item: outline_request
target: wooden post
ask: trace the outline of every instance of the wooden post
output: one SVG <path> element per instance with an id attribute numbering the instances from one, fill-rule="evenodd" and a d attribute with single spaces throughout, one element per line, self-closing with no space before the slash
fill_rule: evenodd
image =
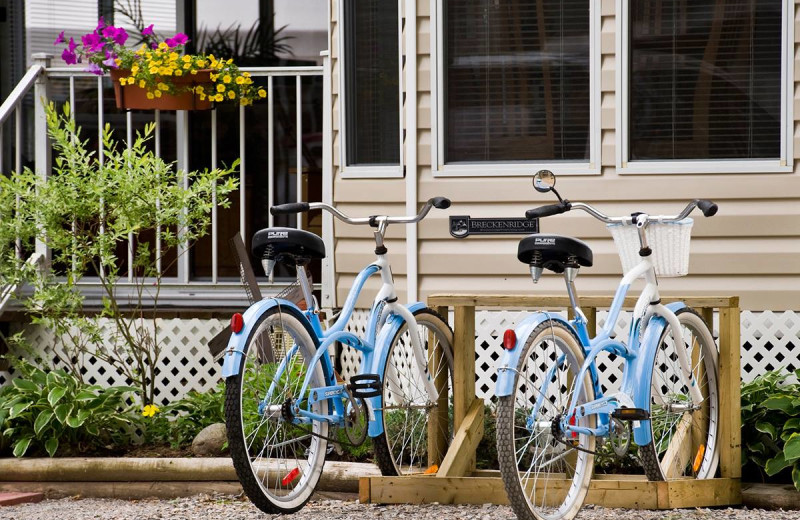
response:
<path id="1" fill-rule="evenodd" d="M 475 399 L 475 306 L 457 305 L 454 309 L 454 363 L 453 386 L 454 423 L 454 431 L 458 431 Z M 467 465 L 467 475 L 475 469 L 475 453 L 473 452 Z"/>
<path id="2" fill-rule="evenodd" d="M 741 436 L 740 387 L 741 383 L 740 362 L 740 313 L 738 297 L 731 299 L 730 306 L 720 308 L 720 327 L 719 385 L 719 400 L 720 470 L 722 478 L 741 478 Z"/>

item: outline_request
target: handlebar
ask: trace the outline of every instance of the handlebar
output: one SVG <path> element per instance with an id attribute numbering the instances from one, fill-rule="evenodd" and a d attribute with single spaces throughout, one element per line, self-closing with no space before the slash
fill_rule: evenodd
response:
<path id="1" fill-rule="evenodd" d="M 543 206 L 526 211 L 526 218 L 530 219 L 560 214 L 573 209 L 578 209 L 583 210 L 602 222 L 610 224 L 637 224 L 637 218 L 642 213 L 636 213 L 630 216 L 622 217 L 610 217 L 601 212 L 589 204 L 564 200 L 561 203 Z M 716 203 L 706 199 L 695 199 L 688 204 L 679 214 L 670 216 L 657 216 L 647 215 L 647 221 L 652 222 L 672 223 L 680 221 L 686 218 L 696 207 L 700 209 L 705 217 L 710 217 L 715 215 L 719 209 Z"/>
<path id="2" fill-rule="evenodd" d="M 319 202 L 311 203 L 302 202 L 296 203 L 290 203 L 273 206 L 270 210 L 272 215 L 280 215 L 304 212 L 319 209 L 328 211 L 344 222 L 356 225 L 369 225 L 376 228 L 380 222 L 384 222 L 384 225 L 397 223 L 404 224 L 416 223 L 422 220 L 429 212 L 433 208 L 442 209 L 446 209 L 450 207 L 451 201 L 444 197 L 435 197 L 428 200 L 418 214 L 415 216 L 391 217 L 382 215 L 355 218 L 347 215 L 332 206 L 328 204 Z"/>

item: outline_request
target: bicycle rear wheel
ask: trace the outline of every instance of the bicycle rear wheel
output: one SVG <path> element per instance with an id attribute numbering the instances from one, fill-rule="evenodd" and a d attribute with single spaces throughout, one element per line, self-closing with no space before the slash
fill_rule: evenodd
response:
<path id="1" fill-rule="evenodd" d="M 676 313 L 682 329 L 674 335 L 668 326 L 662 334 L 654 360 L 650 384 L 650 406 L 652 442 L 645 446 L 640 446 L 638 451 L 641 462 L 649 479 L 658 481 L 686 477 L 702 479 L 714 477 L 718 463 L 718 422 L 717 349 L 712 335 L 703 319 L 693 309 L 683 308 Z M 680 368 L 675 348 L 685 348 L 691 361 L 693 376 L 704 400 L 698 405 L 694 405 Z"/>
<path id="2" fill-rule="evenodd" d="M 384 476 L 406 475 L 423 472 L 428 468 L 430 450 L 437 450 L 442 457 L 453 433 L 453 419 L 451 414 L 453 365 L 453 333 L 445 319 L 428 307 L 414 313 L 426 361 L 425 366 L 419 366 L 413 352 L 410 334 L 405 323 L 396 333 L 390 344 L 382 381 L 383 425 L 383 434 L 372 439 L 377 464 Z M 447 445 L 438 445 L 435 439 L 429 439 L 429 421 L 435 417 L 439 426 L 437 436 L 448 440 Z M 439 399 L 433 403 L 429 403 L 429 395 L 423 382 L 425 378 L 431 378 L 439 393 Z"/>
<path id="3" fill-rule="evenodd" d="M 226 401 L 225 406 L 227 433 L 233 463 L 242 486 L 248 497 L 259 509 L 270 514 L 296 512 L 309 500 L 320 478 L 326 454 L 328 427 L 327 422 L 317 421 L 303 425 L 293 424 L 291 406 L 298 403 L 306 410 L 308 394 L 299 396 L 306 374 L 311 374 L 309 389 L 326 385 L 322 365 L 318 361 L 312 368 L 311 360 L 316 350 L 316 345 L 302 322 L 293 315 L 275 307 L 266 312 L 258 321 L 246 344 L 238 375 L 226 379 Z M 318 401 L 310 409 L 317 414 L 328 414 L 328 401 Z"/>
<path id="4" fill-rule="evenodd" d="M 569 328 L 559 322 L 547 321 L 535 328 L 523 348 L 515 373 L 514 395 L 499 397 L 497 412 L 497 449 L 502 479 L 513 510 L 520 520 L 543 520 L 571 519 L 577 514 L 586 496 L 593 469 L 595 437 L 591 435 L 564 433 L 560 427 L 574 392 L 579 392 L 578 405 L 595 399 L 594 389 L 588 372 L 580 385 L 576 379 L 584 359 L 584 353 L 576 336 Z M 595 427 L 597 416 L 591 415 L 577 421 L 580 426 Z"/>

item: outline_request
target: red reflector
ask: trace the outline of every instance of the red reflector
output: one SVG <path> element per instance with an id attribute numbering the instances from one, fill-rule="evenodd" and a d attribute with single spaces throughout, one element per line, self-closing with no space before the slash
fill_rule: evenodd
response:
<path id="1" fill-rule="evenodd" d="M 512 350 L 516 345 L 517 340 L 516 336 L 515 331 L 511 329 L 507 329 L 504 334 L 503 339 L 503 347 L 507 350 Z"/>
<path id="2" fill-rule="evenodd" d="M 240 313 L 236 313 L 232 315 L 230 325 L 233 333 L 238 333 L 242 330 L 244 325 L 243 317 Z"/>
<path id="3" fill-rule="evenodd" d="M 300 473 L 300 469 L 297 467 L 293 469 L 281 480 L 281 485 L 286 486 L 298 477 Z"/>

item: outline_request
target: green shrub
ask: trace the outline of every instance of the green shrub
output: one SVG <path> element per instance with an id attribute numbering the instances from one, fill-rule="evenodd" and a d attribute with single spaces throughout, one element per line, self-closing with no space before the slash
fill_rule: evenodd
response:
<path id="1" fill-rule="evenodd" d="M 791 384 L 784 382 L 787 375 L 773 370 L 742 386 L 741 393 L 742 447 L 742 464 L 756 466 L 762 475 L 762 479 L 766 480 L 765 475 L 779 480 L 790 473 L 795 487 L 800 491 L 800 384 Z M 793 373 L 800 379 L 800 368 Z"/>
<path id="2" fill-rule="evenodd" d="M 204 393 L 191 391 L 183 398 L 165 406 L 151 418 L 145 420 L 144 426 L 145 442 L 149 444 L 167 444 L 174 449 L 183 448 L 189 446 L 200 431 L 206 427 L 216 423 L 224 423 L 225 382 L 221 380 L 214 389 Z"/>
<path id="3" fill-rule="evenodd" d="M 4 440 L 0 445 L 10 444 L 14 457 L 21 457 L 30 452 L 45 453 L 52 457 L 59 451 L 86 452 L 111 446 L 118 447 L 130 445 L 138 419 L 125 399 L 125 394 L 137 390 L 130 387 L 113 387 L 105 389 L 97 385 L 88 385 L 62 370 L 44 371 L 25 361 L 15 361 L 14 366 L 22 375 L 0 391 L 0 435 Z"/>

